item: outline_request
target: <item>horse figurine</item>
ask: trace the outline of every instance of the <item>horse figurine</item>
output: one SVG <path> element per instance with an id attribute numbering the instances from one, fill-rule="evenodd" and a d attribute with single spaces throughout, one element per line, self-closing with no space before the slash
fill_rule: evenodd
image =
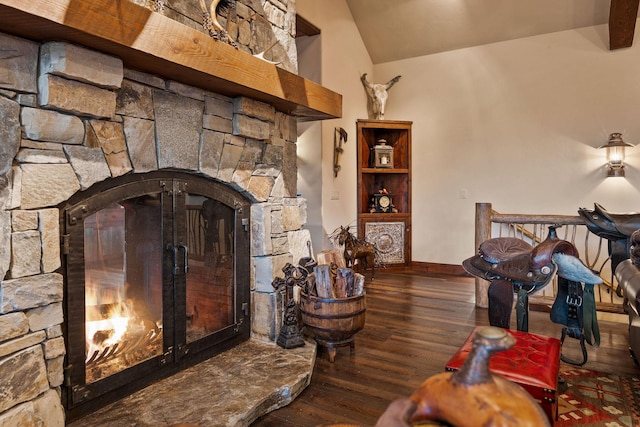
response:
<path id="1" fill-rule="evenodd" d="M 377 251 L 375 246 L 371 243 L 367 242 L 363 239 L 358 239 L 349 231 L 349 227 L 339 226 L 341 227 L 334 232 L 339 245 L 344 245 L 344 256 L 347 267 L 354 268 L 356 261 L 363 266 L 362 273 L 366 275 L 367 268 L 371 268 L 371 280 L 373 280 L 375 274 L 376 254 Z"/>

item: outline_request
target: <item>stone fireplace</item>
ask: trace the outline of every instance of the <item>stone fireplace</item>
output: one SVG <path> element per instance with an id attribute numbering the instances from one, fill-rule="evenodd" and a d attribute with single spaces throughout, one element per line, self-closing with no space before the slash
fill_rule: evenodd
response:
<path id="1" fill-rule="evenodd" d="M 60 224 L 63 252 L 62 272 L 64 277 L 63 326 L 66 347 L 65 380 L 62 396 L 70 419 L 94 410 L 101 403 L 124 396 L 148 384 L 247 340 L 250 334 L 250 202 L 239 192 L 216 181 L 208 180 L 195 174 L 173 171 L 157 171 L 153 173 L 131 174 L 105 180 L 77 193 L 60 206 Z"/>
<path id="2" fill-rule="evenodd" d="M 94 306 L 106 307 L 141 292 L 158 304 L 151 311 L 165 314 L 147 317 L 147 339 L 161 346 L 133 365 L 145 365 L 150 358 L 159 360 L 135 374 L 149 379 L 125 390 L 125 394 L 178 370 L 170 367 L 164 374 L 147 375 L 169 361 L 181 369 L 249 339 L 273 344 L 281 325 L 282 301 L 271 285 L 286 263 L 308 256 L 309 232 L 303 228 L 306 218 L 305 200 L 296 196 L 296 116 L 282 107 L 282 101 L 266 102 L 272 95 L 251 97 L 203 88 L 155 73 L 128 68 L 126 59 L 67 41 L 35 40 L 0 32 L 0 53 L 0 70 L 7 70 L 7 82 L 0 77 L 0 262 L 3 275 L 0 296 L 0 424 L 64 425 L 66 416 L 76 417 L 123 395 L 119 392 L 106 399 L 86 381 L 85 352 L 85 332 L 73 329 L 91 317 L 85 309 L 86 292 L 73 289 L 108 270 L 143 277 L 146 285 L 136 288 L 117 275 L 108 275 L 124 295 L 121 299 L 109 296 Z M 228 306 L 221 319 L 207 320 L 204 310 L 212 305 L 198 305 L 184 288 L 153 284 L 158 280 L 180 281 L 180 274 L 226 277 L 224 286 L 234 289 L 209 299 L 226 299 Z M 202 321 L 205 339 L 190 339 L 197 318 Z M 112 244 L 88 243 L 90 233 L 110 239 Z M 98 357 L 118 354 L 114 346 L 97 350 Z M 163 300 L 162 293 L 183 293 L 177 300 Z M 158 244 L 144 233 L 145 227 L 151 234 L 158 226 Z M 126 223 L 133 217 L 146 217 L 144 225 Z M 85 398 L 97 393 L 100 402 L 85 404 Z M 87 266 L 106 263 L 106 270 Z M 126 247 L 126 257 L 114 250 Z M 217 205 L 222 210 L 207 216 Z M 78 241 L 84 242 L 82 251 L 77 250 Z M 121 377 L 112 389 L 120 389 Z"/>

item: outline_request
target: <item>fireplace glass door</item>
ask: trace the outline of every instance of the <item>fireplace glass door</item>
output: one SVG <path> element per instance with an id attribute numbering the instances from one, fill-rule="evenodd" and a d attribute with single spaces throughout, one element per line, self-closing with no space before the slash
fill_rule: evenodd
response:
<path id="1" fill-rule="evenodd" d="M 162 263 L 161 206 L 156 197 L 146 195 L 127 199 L 109 205 L 87 216 L 84 221 L 85 297 L 85 329 L 86 351 L 85 357 L 86 383 L 92 383 L 164 353 L 163 342 Z"/>
<path id="2" fill-rule="evenodd" d="M 172 372 L 191 361 L 198 361 L 249 337 L 248 261 L 249 257 L 248 202 L 227 187 L 201 178 L 175 173 L 167 177 L 157 178 L 112 180 L 111 185 L 77 201 L 72 199 L 62 212 L 66 260 L 66 317 L 68 405 L 71 409 L 103 395 L 119 395 L 162 375 L 161 371 Z"/>

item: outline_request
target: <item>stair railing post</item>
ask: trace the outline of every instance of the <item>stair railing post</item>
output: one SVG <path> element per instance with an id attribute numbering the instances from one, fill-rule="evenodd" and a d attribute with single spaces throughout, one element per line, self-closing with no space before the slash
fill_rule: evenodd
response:
<path id="1" fill-rule="evenodd" d="M 476 203 L 475 234 L 475 244 L 474 253 L 479 249 L 480 244 L 491 237 L 492 219 L 493 212 L 491 203 Z M 487 293 L 489 282 L 483 279 L 475 278 L 475 287 L 476 307 L 484 308 L 488 308 L 488 293 Z"/>

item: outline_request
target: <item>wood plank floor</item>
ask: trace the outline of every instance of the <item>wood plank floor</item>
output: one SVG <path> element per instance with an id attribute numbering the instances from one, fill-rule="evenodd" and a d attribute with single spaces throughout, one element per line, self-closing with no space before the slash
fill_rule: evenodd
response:
<path id="1" fill-rule="evenodd" d="M 487 310 L 475 308 L 474 283 L 472 279 L 446 276 L 437 277 L 408 272 L 376 272 L 376 279 L 366 284 L 367 300 L 366 326 L 356 337 L 355 351 L 352 355 L 348 347 L 339 347 L 335 362 L 329 363 L 326 351 L 319 352 L 311 383 L 290 405 L 270 413 L 253 423 L 252 427 L 308 427 L 338 423 L 350 423 L 371 427 L 392 400 L 408 396 L 427 378 L 443 371 L 448 360 L 463 343 L 476 325 L 488 325 Z M 601 371 L 640 375 L 640 370 L 629 356 L 626 323 L 601 319 L 600 315 L 601 345 L 597 348 L 588 347 L 589 359 L 585 368 Z M 530 312 L 530 332 L 559 337 L 561 328 L 550 321 L 548 313 Z M 566 356 L 579 359 L 577 340 L 567 339 L 563 351 Z"/>

